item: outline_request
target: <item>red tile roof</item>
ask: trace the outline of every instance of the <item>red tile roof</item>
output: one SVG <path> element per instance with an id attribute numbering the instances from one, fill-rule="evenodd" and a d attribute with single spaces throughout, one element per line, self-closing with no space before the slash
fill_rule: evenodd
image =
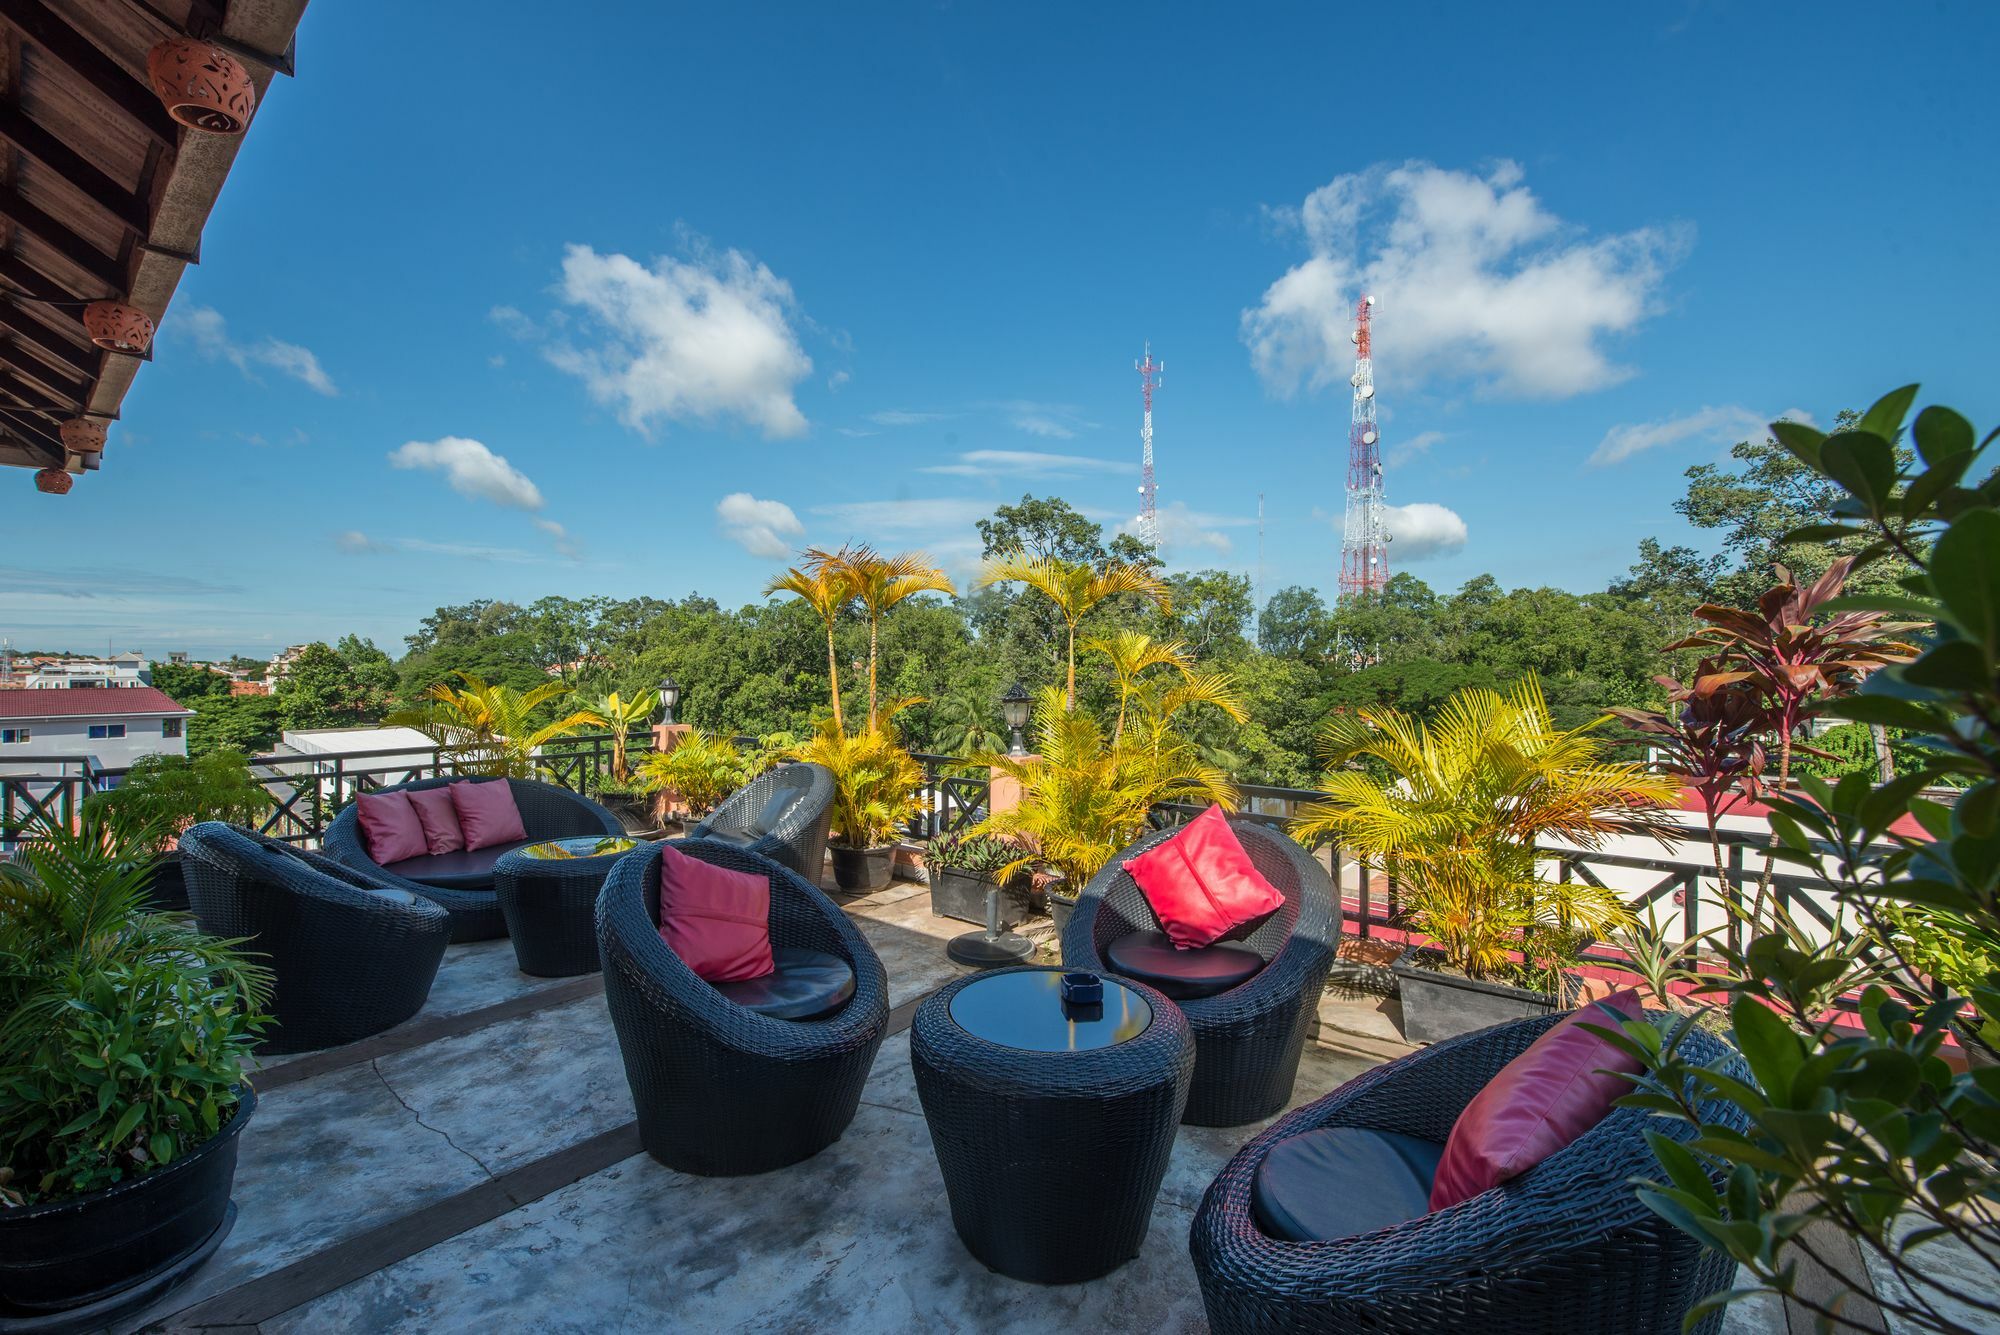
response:
<path id="1" fill-rule="evenodd" d="M 0 718 L 29 719 L 76 717 L 157 716 L 190 715 L 193 711 L 184 708 L 158 689 L 150 687 L 111 688 L 100 687 L 13 690 L 0 693 Z"/>

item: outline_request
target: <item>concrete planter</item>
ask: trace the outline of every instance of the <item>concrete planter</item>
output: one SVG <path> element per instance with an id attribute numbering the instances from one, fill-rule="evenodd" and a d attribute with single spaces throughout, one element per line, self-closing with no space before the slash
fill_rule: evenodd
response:
<path id="1" fill-rule="evenodd" d="M 985 925 L 986 897 L 995 882 L 954 869 L 932 871 L 930 883 L 931 908 L 934 916 L 946 917 L 981 926 Z M 1025 888 L 1009 887 L 1002 890 L 999 902 L 1001 927 L 1010 928 L 1024 921 L 1030 913 L 1029 894 Z"/>
<path id="2" fill-rule="evenodd" d="M 1501 983 L 1477 980 L 1425 966 L 1437 958 L 1433 951 L 1412 946 L 1404 951 L 1390 967 L 1397 980 L 1401 998 L 1404 1036 L 1412 1043 L 1432 1043 L 1501 1023 L 1547 1013 L 1555 1007 L 1551 995 Z"/>

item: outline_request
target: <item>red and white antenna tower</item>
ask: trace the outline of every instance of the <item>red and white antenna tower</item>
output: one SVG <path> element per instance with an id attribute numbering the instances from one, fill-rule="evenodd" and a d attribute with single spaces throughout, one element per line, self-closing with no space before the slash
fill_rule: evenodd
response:
<path id="1" fill-rule="evenodd" d="M 1373 296 L 1362 296 L 1356 306 L 1356 327 L 1351 337 L 1357 348 L 1355 369 L 1350 381 L 1354 387 L 1350 431 L 1350 450 L 1340 582 L 1340 595 L 1363 593 L 1380 594 L 1389 579 L 1383 485 L 1373 384 L 1370 331 Z"/>
<path id="2" fill-rule="evenodd" d="M 1152 408 L 1153 395 L 1161 380 L 1164 364 L 1153 362 L 1149 342 L 1145 344 L 1144 360 L 1134 364 L 1141 375 L 1144 410 L 1141 435 L 1142 449 L 1142 480 L 1139 486 L 1140 507 L 1135 526 L 1138 538 L 1149 548 L 1157 549 L 1159 544 L 1154 463 Z"/>

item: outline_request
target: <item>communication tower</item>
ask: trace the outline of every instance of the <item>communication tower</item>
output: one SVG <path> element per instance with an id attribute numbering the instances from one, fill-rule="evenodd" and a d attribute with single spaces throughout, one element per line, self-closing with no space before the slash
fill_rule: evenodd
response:
<path id="1" fill-rule="evenodd" d="M 1135 363 L 1135 369 L 1141 374 L 1144 411 L 1142 422 L 1142 479 L 1139 485 L 1140 507 L 1136 522 L 1137 537 L 1149 548 L 1157 550 L 1159 543 L 1156 503 L 1152 410 L 1153 395 L 1160 382 L 1164 364 L 1153 362 L 1148 341 L 1145 345 L 1144 360 Z"/>
<path id="2" fill-rule="evenodd" d="M 1356 304 L 1356 327 L 1351 336 L 1356 348 L 1350 433 L 1350 451 L 1339 587 L 1342 596 L 1359 593 L 1380 594 L 1389 579 L 1383 485 L 1372 369 L 1370 324 L 1374 297 L 1363 295 Z"/>

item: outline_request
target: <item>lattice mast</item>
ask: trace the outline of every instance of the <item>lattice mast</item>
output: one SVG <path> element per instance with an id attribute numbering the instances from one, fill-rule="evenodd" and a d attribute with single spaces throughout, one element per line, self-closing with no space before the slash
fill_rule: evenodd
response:
<path id="1" fill-rule="evenodd" d="M 1138 538 L 1149 548 L 1157 549 L 1159 544 L 1156 499 L 1152 402 L 1154 393 L 1160 384 L 1164 364 L 1153 361 L 1149 341 L 1145 346 L 1143 361 L 1135 362 L 1135 368 L 1142 376 L 1143 413 L 1141 434 L 1142 452 L 1142 479 L 1139 485 L 1140 506 L 1135 526 Z"/>
<path id="2" fill-rule="evenodd" d="M 1350 451 L 1340 581 L 1340 594 L 1381 593 L 1389 578 L 1383 487 L 1372 367 L 1370 323 L 1374 299 L 1365 295 L 1357 302 L 1355 330 L 1351 336 L 1356 348 L 1350 433 Z"/>

